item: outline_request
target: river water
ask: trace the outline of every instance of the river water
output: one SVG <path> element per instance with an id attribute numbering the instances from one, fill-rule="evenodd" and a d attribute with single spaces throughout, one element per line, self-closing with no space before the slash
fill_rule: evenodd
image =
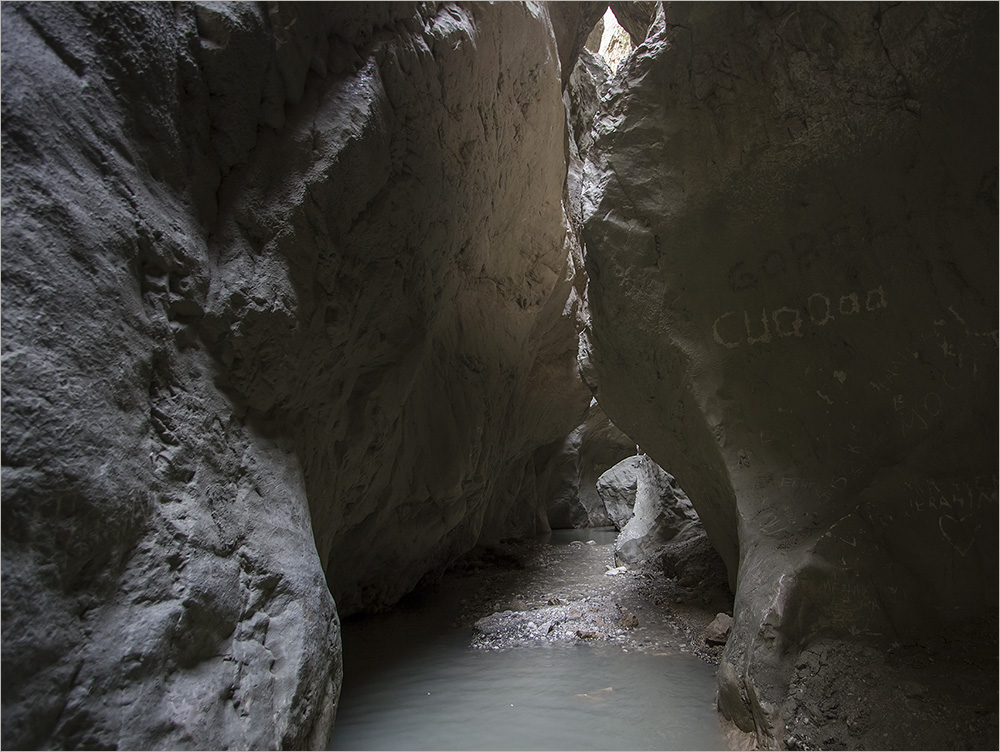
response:
<path id="1" fill-rule="evenodd" d="M 725 745 L 715 706 L 715 668 L 690 654 L 630 652 L 613 643 L 589 642 L 539 643 L 498 650 L 475 649 L 471 645 L 471 629 L 454 624 L 460 600 L 469 593 L 453 581 L 413 595 L 388 614 L 344 621 L 344 684 L 330 749 L 379 750 L 615 750 L 724 749 Z M 607 546 L 607 534 L 578 532 L 556 536 L 552 546 L 590 537 Z"/>

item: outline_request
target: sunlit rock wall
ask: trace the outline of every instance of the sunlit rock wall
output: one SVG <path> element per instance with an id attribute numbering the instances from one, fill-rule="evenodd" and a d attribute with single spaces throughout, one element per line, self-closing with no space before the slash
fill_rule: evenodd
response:
<path id="1" fill-rule="evenodd" d="M 576 315 L 580 292 L 564 208 L 566 128 L 554 30 L 544 7 L 387 4 L 3 4 L 3 743 L 5 747 L 322 748 L 331 726 L 340 682 L 339 633 L 333 593 L 342 612 L 386 605 L 475 541 L 544 526 L 533 453 L 568 434 L 581 420 L 590 397 L 576 375 Z"/>
<path id="2" fill-rule="evenodd" d="M 734 629 L 720 671 L 722 710 L 762 745 L 783 745 L 789 681 L 799 652 L 817 640 L 912 641 L 945 634 L 957 624 L 983 624 L 981 638 L 996 643 L 997 552 L 997 8 L 979 4 L 682 4 L 667 4 L 643 44 L 610 82 L 611 98 L 603 103 L 585 182 L 586 243 L 592 325 L 581 351 L 584 371 L 609 417 L 675 476 L 690 497 L 737 586 Z M 804 677 L 798 691 L 813 691 Z"/>

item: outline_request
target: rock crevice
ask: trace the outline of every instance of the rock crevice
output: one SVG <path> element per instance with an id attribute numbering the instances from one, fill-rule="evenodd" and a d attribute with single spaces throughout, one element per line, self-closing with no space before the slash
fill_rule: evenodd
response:
<path id="1" fill-rule="evenodd" d="M 637 46 L 614 74 L 584 46 L 608 3 L 515 4 L 51 4 L 3 4 L 3 743 L 4 747 L 205 748 L 322 747 L 333 723 L 341 679 L 339 615 L 385 608 L 477 544 L 547 530 L 551 516 L 595 524 L 597 476 L 639 445 L 683 486 L 727 568 L 737 599 L 720 671 L 720 709 L 761 746 L 883 746 L 892 729 L 861 704 L 894 697 L 913 719 L 929 674 L 912 674 L 914 650 L 947 658 L 954 633 L 996 666 L 997 512 L 996 7 L 980 4 L 610 4 Z M 969 694 L 983 684 L 973 672 L 945 698 L 970 745 L 996 746 Z M 831 688 L 851 683 L 881 650 L 903 686 L 842 697 Z M 709 553 L 701 540 L 659 561 L 678 581 Z M 949 720 L 921 739 L 951 743 Z"/>

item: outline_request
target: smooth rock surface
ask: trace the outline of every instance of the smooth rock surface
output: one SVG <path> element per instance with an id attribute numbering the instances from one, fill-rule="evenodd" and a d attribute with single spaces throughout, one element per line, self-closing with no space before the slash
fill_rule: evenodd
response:
<path id="1" fill-rule="evenodd" d="M 663 568 L 660 560 L 669 546 L 703 535 L 699 521 L 691 503 L 672 476 L 657 465 L 647 455 L 640 455 L 635 467 L 636 489 L 632 515 L 621 529 L 615 544 L 615 560 L 631 568 L 646 568 L 653 562 L 657 568 Z"/>
<path id="2" fill-rule="evenodd" d="M 675 579 L 680 587 L 714 586 L 720 592 L 731 593 L 725 564 L 715 549 L 701 525 L 697 524 L 689 528 L 684 535 L 675 537 L 662 551 L 659 562 L 664 576 Z"/>
<path id="3" fill-rule="evenodd" d="M 597 492 L 604 503 L 609 517 L 616 528 L 621 531 L 632 517 L 636 501 L 640 469 L 643 463 L 642 455 L 633 455 L 621 461 L 600 476 L 596 485 Z"/>
<path id="4" fill-rule="evenodd" d="M 577 378 L 576 336 L 583 289 L 576 236 L 566 210 L 566 124 L 561 85 L 576 55 L 556 40 L 584 41 L 579 19 L 553 24 L 545 6 L 366 4 L 8 4 L 3 5 L 3 747 L 318 748 L 328 739 L 341 677 L 337 607 L 342 613 L 385 606 L 478 541 L 545 528 L 538 449 L 562 440 L 581 421 L 590 396 Z"/>
<path id="5" fill-rule="evenodd" d="M 997 600 L 997 140 L 997 7 L 973 4 L 752 4 L 671 4 L 614 80 L 601 110 L 584 183 L 591 326 L 580 352 L 584 374 L 610 418 L 679 479 L 738 585 L 733 629 L 720 670 L 720 708 L 762 746 L 829 744 L 818 736 L 785 739 L 784 723 L 804 699 L 825 689 L 804 675 L 788 693 L 796 657 L 818 638 L 861 644 L 937 640 L 965 619 L 995 655 Z M 849 744 L 885 745 L 874 727 L 850 727 Z M 850 686 L 857 667 L 840 661 L 826 670 Z"/>
<path id="6" fill-rule="evenodd" d="M 657 572 L 675 580 L 681 588 L 704 587 L 727 593 L 729 588 L 724 564 L 708 538 L 691 502 L 672 476 L 643 454 L 627 457 L 602 475 L 595 487 L 605 504 L 608 515 L 620 532 L 615 543 L 615 560 L 625 567 Z"/>
<path id="7" fill-rule="evenodd" d="M 583 430 L 579 455 L 579 502 L 589 513 L 591 519 L 600 519 L 603 525 L 612 525 L 612 521 L 607 515 L 606 507 L 597 490 L 597 482 L 604 472 L 635 452 L 635 443 L 611 422 L 596 401 L 592 401 L 585 420 L 582 426 Z"/>
<path id="8" fill-rule="evenodd" d="M 555 465 L 546 493 L 548 522 L 553 529 L 567 528 L 604 527 L 614 524 L 597 490 L 597 482 L 601 475 L 621 460 L 634 452 L 635 444 L 611 423 L 593 399 L 585 420 L 565 440 L 558 456 L 552 461 Z"/>

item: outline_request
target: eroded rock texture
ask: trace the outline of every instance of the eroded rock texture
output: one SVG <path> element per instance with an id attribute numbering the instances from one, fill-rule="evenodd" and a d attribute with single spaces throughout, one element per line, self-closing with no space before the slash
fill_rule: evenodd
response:
<path id="1" fill-rule="evenodd" d="M 720 708 L 762 745 L 890 743 L 880 734 L 906 727 L 909 708 L 876 721 L 857 695 L 825 707 L 840 727 L 828 738 L 796 714 L 799 700 L 788 698 L 793 673 L 796 697 L 821 697 L 830 678 L 847 687 L 861 675 L 857 660 L 837 657 L 829 642 L 930 644 L 960 625 L 970 626 L 995 668 L 997 589 L 997 187 L 997 8 L 975 4 L 693 4 L 668 5 L 645 41 L 612 81 L 589 153 L 586 240 L 592 325 L 581 358 L 606 413 L 685 488 L 738 587 L 734 627 L 720 671 Z M 982 730 L 976 714 L 964 707 L 961 732 Z M 995 706 L 995 683 L 982 702 Z"/>
<path id="2" fill-rule="evenodd" d="M 3 8 L 3 737 L 4 747 L 323 747 L 332 721 L 340 679 L 339 632 L 333 594 L 342 613 L 390 604 L 428 572 L 482 539 L 533 530 L 543 516 L 534 453 L 578 426 L 590 397 L 576 375 L 576 315 L 580 292 L 570 251 L 576 240 L 564 212 L 566 129 L 556 35 L 545 7 L 387 4 L 5 4 Z"/>
<path id="3" fill-rule="evenodd" d="M 631 2 L 614 2 L 608 3 L 619 24 L 628 32 L 632 46 L 636 47 L 645 40 L 656 11 L 657 3 L 647 0 L 636 0 Z"/>

